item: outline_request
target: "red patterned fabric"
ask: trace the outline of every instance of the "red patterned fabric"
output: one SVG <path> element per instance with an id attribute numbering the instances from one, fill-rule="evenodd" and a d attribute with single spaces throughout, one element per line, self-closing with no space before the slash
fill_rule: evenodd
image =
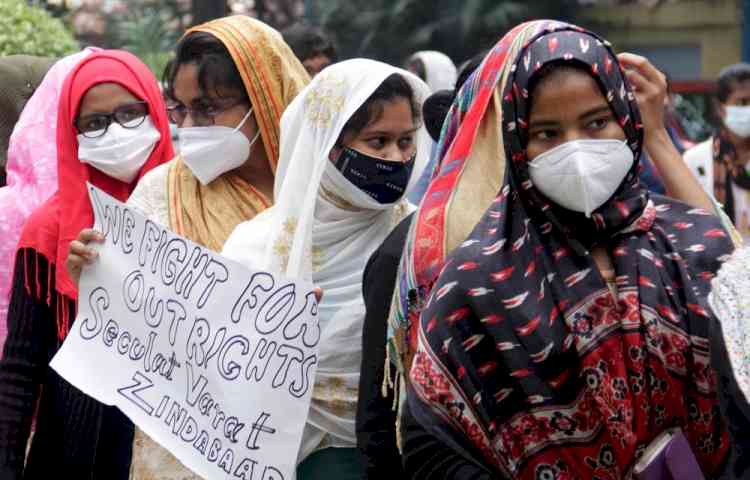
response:
<path id="1" fill-rule="evenodd" d="M 537 71 L 549 63 L 569 63 L 592 73 L 622 128 L 637 159 L 643 138 L 637 105 L 609 44 L 589 32 L 558 22 L 535 22 L 516 28 L 494 47 L 477 78 L 480 86 L 443 162 L 443 169 L 429 190 L 434 194 L 451 182 L 445 168 L 466 157 L 494 88 L 502 91 L 502 128 L 507 168 L 507 184 L 466 241 L 442 260 L 442 252 L 418 250 L 425 235 L 441 235 L 442 226 L 424 202 L 415 229 L 413 267 L 423 298 L 413 303 L 408 315 L 417 320 L 416 353 L 410 372 L 409 403 L 414 415 L 436 438 L 476 454 L 476 459 L 503 476 L 525 479 L 624 479 L 650 440 L 669 427 L 682 427 L 705 473 L 714 473 L 722 463 L 729 447 L 726 427 L 719 413 L 714 374 L 710 369 L 708 335 L 714 319 L 705 304 L 711 278 L 733 246 L 718 219 L 704 211 L 647 192 L 638 182 L 636 163 L 614 196 L 589 218 L 547 202 L 529 179 L 526 154 L 529 95 Z M 606 285 L 589 251 L 593 245 L 604 245 L 611 254 L 617 282 L 616 295 Z"/>

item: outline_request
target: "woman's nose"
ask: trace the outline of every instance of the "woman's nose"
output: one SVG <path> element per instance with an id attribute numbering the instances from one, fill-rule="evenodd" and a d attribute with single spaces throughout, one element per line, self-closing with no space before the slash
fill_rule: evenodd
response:
<path id="1" fill-rule="evenodd" d="M 398 161 L 402 163 L 406 163 L 414 156 L 416 149 L 412 147 L 408 148 L 399 148 L 397 145 L 392 155 L 389 159 L 393 161 Z"/>
<path id="2" fill-rule="evenodd" d="M 178 125 L 182 128 L 186 128 L 195 126 L 195 124 L 192 118 L 192 113 L 187 111 L 181 125 Z"/>
<path id="3" fill-rule="evenodd" d="M 388 146 L 383 152 L 383 159 L 390 161 L 397 161 L 402 162 L 403 152 L 397 147 L 399 146 L 394 143 Z"/>
<path id="4" fill-rule="evenodd" d="M 572 141 L 580 140 L 584 140 L 588 138 L 585 132 L 580 129 L 576 128 L 572 128 L 565 131 L 563 135 L 563 143 L 566 143 Z"/>

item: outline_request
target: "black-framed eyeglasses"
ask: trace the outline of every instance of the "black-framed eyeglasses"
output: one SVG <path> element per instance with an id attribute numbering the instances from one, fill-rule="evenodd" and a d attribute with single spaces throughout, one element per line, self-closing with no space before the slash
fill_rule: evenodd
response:
<path id="1" fill-rule="evenodd" d="M 215 117 L 222 113 L 243 103 L 248 103 L 247 97 L 229 97 L 221 100 L 219 104 L 210 104 L 198 106 L 194 108 L 189 108 L 182 104 L 174 104 L 167 107 L 169 121 L 179 126 L 183 124 L 188 114 L 190 115 L 194 126 L 202 127 L 203 126 L 211 126 L 215 125 Z"/>
<path id="2" fill-rule="evenodd" d="M 145 120 L 149 113 L 149 106 L 147 102 L 142 101 L 125 104 L 120 106 L 111 113 L 107 114 L 99 113 L 80 116 L 75 119 L 74 124 L 79 133 L 88 138 L 97 138 L 103 136 L 107 131 L 112 122 L 115 121 L 124 128 L 130 129 L 139 127 Z"/>

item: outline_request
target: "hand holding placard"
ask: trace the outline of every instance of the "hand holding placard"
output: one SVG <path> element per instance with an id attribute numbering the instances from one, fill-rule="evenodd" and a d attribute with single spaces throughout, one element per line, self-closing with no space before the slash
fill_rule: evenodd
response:
<path id="1" fill-rule="evenodd" d="M 310 284 L 287 280 L 268 272 L 253 272 L 151 222 L 132 209 L 89 185 L 98 230 L 105 237 L 96 262 L 81 275 L 77 318 L 65 342 L 51 364 L 70 383 L 101 402 L 119 407 L 135 424 L 198 474 L 211 479 L 291 480 L 314 381 L 320 330 L 318 323 L 316 294 Z"/>

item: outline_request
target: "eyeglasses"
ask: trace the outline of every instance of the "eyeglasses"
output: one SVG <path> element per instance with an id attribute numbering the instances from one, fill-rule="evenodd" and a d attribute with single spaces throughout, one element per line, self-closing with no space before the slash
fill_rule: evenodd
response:
<path id="1" fill-rule="evenodd" d="M 118 107 L 111 113 L 107 114 L 99 113 L 77 117 L 74 122 L 77 131 L 85 137 L 90 138 L 97 138 L 104 135 L 113 121 L 117 122 L 121 127 L 131 129 L 139 127 L 145 120 L 149 113 L 149 107 L 147 102 L 141 101 L 126 104 Z"/>
<path id="2" fill-rule="evenodd" d="M 195 108 L 189 108 L 182 104 L 178 104 L 172 105 L 167 108 L 168 115 L 171 122 L 179 126 L 183 124 L 189 113 L 194 126 L 211 126 L 215 125 L 215 117 L 222 113 L 243 103 L 248 103 L 247 99 L 243 97 L 236 98 L 228 98 L 220 100 L 219 105 L 213 104 L 202 105 Z"/>

